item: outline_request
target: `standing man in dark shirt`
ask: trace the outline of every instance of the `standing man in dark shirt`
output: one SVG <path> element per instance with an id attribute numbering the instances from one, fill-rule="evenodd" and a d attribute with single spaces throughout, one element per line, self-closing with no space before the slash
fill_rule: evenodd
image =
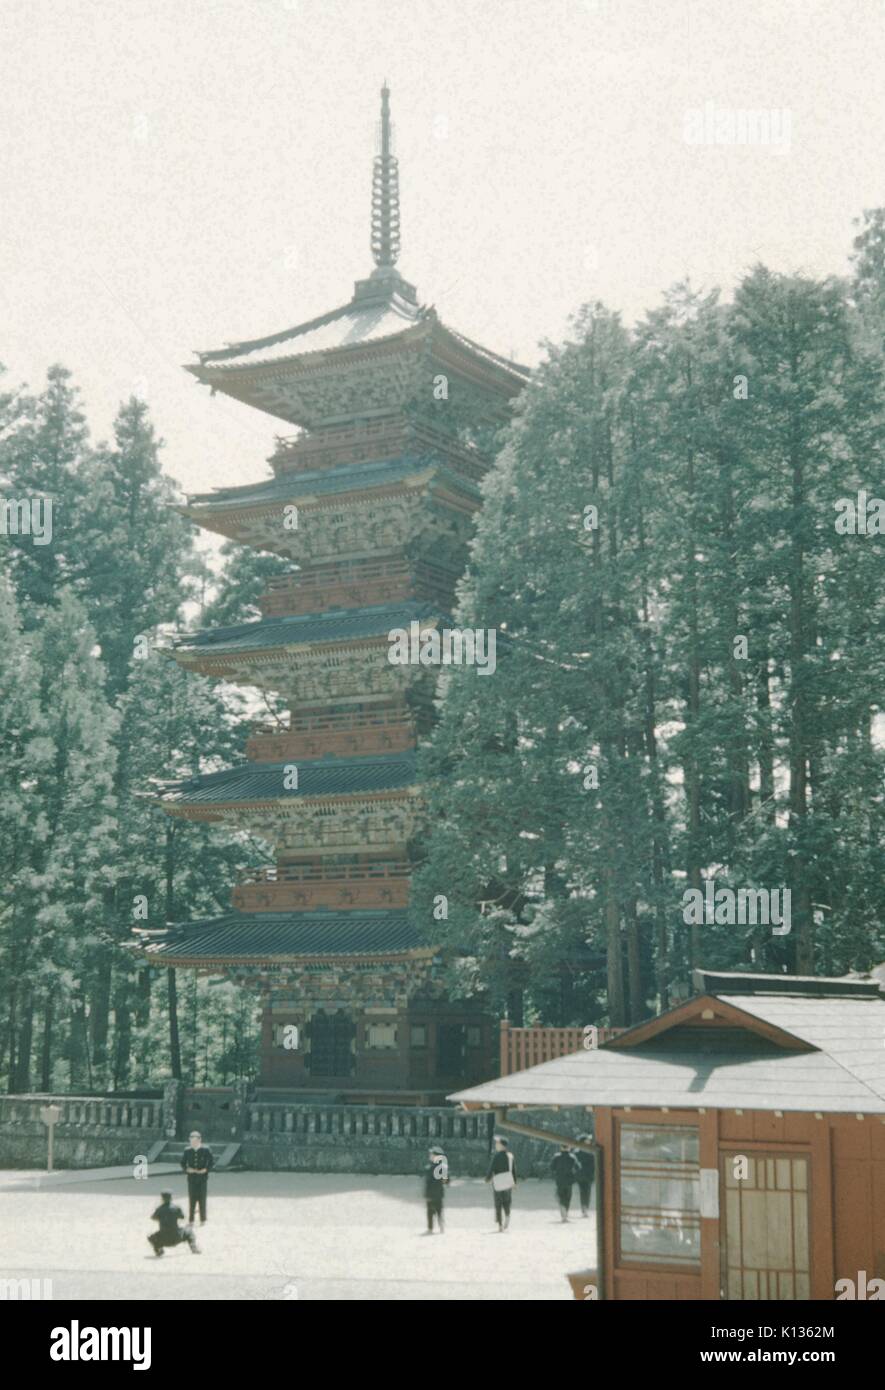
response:
<path id="1" fill-rule="evenodd" d="M 578 1178 L 578 1168 L 569 1145 L 563 1144 L 552 1160 L 551 1165 L 556 1189 L 556 1193 L 562 1221 L 567 1223 L 572 1196 L 574 1184 Z"/>
<path id="2" fill-rule="evenodd" d="M 180 1228 L 179 1224 L 183 1219 L 181 1208 L 171 1203 L 172 1193 L 164 1190 L 161 1194 L 161 1203 L 152 1214 L 152 1219 L 158 1222 L 158 1230 L 147 1237 L 157 1256 L 162 1256 L 164 1247 L 173 1247 L 184 1241 L 188 1243 L 192 1253 L 199 1253 L 192 1227 L 188 1226 Z"/>
<path id="3" fill-rule="evenodd" d="M 202 1144 L 200 1132 L 194 1131 L 189 1135 L 189 1146 L 184 1150 L 181 1161 L 181 1166 L 187 1177 L 189 1206 L 189 1222 L 193 1222 L 196 1208 L 199 1207 L 201 1225 L 206 1223 L 207 1195 L 208 1175 L 214 1162 L 211 1150 Z"/>
<path id="4" fill-rule="evenodd" d="M 494 1141 L 495 1146 L 485 1181 L 492 1183 L 494 1199 L 495 1215 L 499 1232 L 508 1231 L 511 1210 L 512 1192 L 517 1180 L 514 1156 L 509 1150 L 507 1140 L 499 1136 Z"/>
<path id="5" fill-rule="evenodd" d="M 427 1234 L 433 1234 L 433 1222 L 435 1216 L 438 1223 L 440 1233 L 444 1233 L 445 1229 L 443 1211 L 445 1188 L 449 1182 L 448 1161 L 442 1149 L 435 1145 L 429 1150 L 428 1161 L 425 1165 L 423 1171 L 427 1218 Z"/>
<path id="6" fill-rule="evenodd" d="M 595 1155 L 587 1150 L 580 1149 L 575 1151 L 575 1159 L 578 1170 L 578 1183 L 582 1217 L 589 1217 L 591 1190 L 595 1172 Z M 588 1134 L 578 1135 L 578 1140 L 582 1142 L 592 1142 L 592 1136 Z"/>

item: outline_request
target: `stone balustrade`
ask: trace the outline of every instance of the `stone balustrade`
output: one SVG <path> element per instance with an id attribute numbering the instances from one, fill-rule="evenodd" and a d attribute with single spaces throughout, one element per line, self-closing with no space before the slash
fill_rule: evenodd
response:
<path id="1" fill-rule="evenodd" d="M 159 1097 L 153 1099 L 76 1096 L 13 1095 L 0 1098 L 0 1130 L 10 1127 L 34 1128 L 38 1133 L 45 1130 L 41 1114 L 42 1108 L 52 1103 L 60 1112 L 55 1131 L 60 1133 L 67 1129 L 95 1129 L 121 1131 L 155 1131 L 159 1136 L 163 1125 L 163 1100 Z"/>
<path id="2" fill-rule="evenodd" d="M 308 1138 L 315 1136 L 335 1138 L 394 1138 L 424 1140 L 434 1143 L 452 1140 L 470 1142 L 486 1138 L 490 1121 L 487 1115 L 475 1113 L 467 1114 L 448 1107 L 421 1107 L 300 1104 L 281 1102 L 251 1102 L 246 1107 L 246 1138 L 265 1138 L 281 1135 Z"/>
<path id="3" fill-rule="evenodd" d="M 252 1101 L 245 1106 L 242 1158 L 249 1167 L 278 1170 L 355 1173 L 418 1174 L 426 1161 L 428 1148 L 436 1143 L 444 1148 L 455 1175 L 483 1177 L 488 1166 L 493 1119 L 489 1114 L 467 1114 L 448 1106 L 428 1107 Z"/>
<path id="4" fill-rule="evenodd" d="M 453 1173 L 463 1177 L 483 1177 L 488 1163 L 494 1117 L 489 1113 L 465 1113 L 452 1106 L 367 1105 L 315 1101 L 246 1099 L 245 1082 L 237 1088 L 181 1090 L 180 1083 L 167 1083 L 164 1098 L 22 1095 L 0 1097 L 0 1168 L 44 1168 L 48 1139 L 40 1111 L 51 1102 L 62 1112 L 55 1127 L 55 1161 L 58 1168 L 91 1168 L 128 1164 L 144 1157 L 159 1140 L 179 1141 L 194 1126 L 219 1150 L 226 1143 L 240 1143 L 236 1163 L 257 1171 L 303 1171 L 366 1174 L 415 1174 L 421 1171 L 430 1145 L 441 1144 L 449 1158 Z"/>

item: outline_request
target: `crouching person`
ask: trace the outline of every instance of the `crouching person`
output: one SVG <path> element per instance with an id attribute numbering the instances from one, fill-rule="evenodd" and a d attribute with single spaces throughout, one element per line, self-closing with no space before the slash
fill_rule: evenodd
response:
<path id="1" fill-rule="evenodd" d="M 161 1194 L 161 1203 L 152 1214 L 152 1220 L 157 1221 L 159 1226 L 157 1231 L 147 1237 L 157 1256 L 163 1256 L 164 1247 L 173 1247 L 185 1241 L 189 1244 L 192 1254 L 200 1253 L 192 1227 L 188 1225 L 179 1225 L 183 1220 L 183 1213 L 180 1207 L 172 1205 L 172 1193 L 164 1190 Z"/>

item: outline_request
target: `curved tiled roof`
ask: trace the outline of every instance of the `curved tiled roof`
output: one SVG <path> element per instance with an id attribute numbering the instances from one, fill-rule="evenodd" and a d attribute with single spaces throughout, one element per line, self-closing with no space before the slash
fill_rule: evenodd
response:
<path id="1" fill-rule="evenodd" d="M 418 307 L 395 295 L 388 300 L 365 303 L 354 301 L 283 332 L 259 339 L 232 344 L 222 349 L 200 353 L 200 367 L 189 366 L 192 372 L 264 365 L 311 353 L 356 346 L 397 336 L 432 318 L 434 311 Z"/>
<path id="2" fill-rule="evenodd" d="M 349 303 L 297 326 L 263 338 L 231 344 L 221 349 L 199 352 L 199 364 L 189 364 L 187 370 L 200 377 L 207 373 L 273 365 L 300 358 L 397 339 L 435 326 L 464 352 L 482 359 L 516 378 L 528 379 L 528 368 L 481 345 L 443 324 L 433 306 L 420 306 L 393 292 L 382 297 L 354 297 Z"/>
<path id="3" fill-rule="evenodd" d="M 437 607 L 425 601 L 409 600 L 402 602 L 369 606 L 364 608 L 332 610 L 325 613 L 269 618 L 249 623 L 217 628 L 177 637 L 174 642 L 175 649 L 205 652 L 234 652 L 244 650 L 258 650 L 304 644 L 318 644 L 385 636 L 391 629 L 406 627 L 413 620 L 436 619 L 441 622 L 451 621 Z"/>
<path id="4" fill-rule="evenodd" d="M 162 785 L 159 795 L 164 804 L 189 805 L 271 802 L 301 798 L 354 795 L 401 789 L 415 784 L 417 780 L 415 752 L 407 752 L 359 757 L 328 757 L 312 760 L 269 763 L 253 763 Z M 297 787 L 286 787 L 286 770 L 297 766 Z"/>
<path id="5" fill-rule="evenodd" d="M 371 461 L 345 465 L 332 469 L 288 473 L 256 484 L 218 489 L 208 494 L 196 494 L 188 498 L 188 506 L 221 510 L 280 502 L 307 494 L 319 496 L 389 486 L 432 467 L 449 484 L 479 500 L 481 493 L 476 484 L 442 465 L 431 453 L 418 456 L 406 456 L 395 459 Z"/>
<path id="6" fill-rule="evenodd" d="M 340 913 L 332 911 L 288 913 L 231 913 L 215 919 L 205 919 L 155 932 L 138 931 L 138 948 L 149 957 L 163 960 L 198 959 L 208 962 L 229 959 L 258 962 L 282 957 L 315 956 L 398 955 L 426 948 L 406 911 L 391 910 Z"/>

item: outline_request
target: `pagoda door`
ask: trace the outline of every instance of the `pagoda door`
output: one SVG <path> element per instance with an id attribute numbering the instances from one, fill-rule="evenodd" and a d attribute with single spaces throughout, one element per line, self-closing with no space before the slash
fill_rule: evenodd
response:
<path id="1" fill-rule="evenodd" d="M 463 1025 L 442 1023 L 438 1025 L 437 1046 L 437 1063 L 436 1068 L 438 1077 L 447 1077 L 460 1078 L 463 1072 L 465 1056 L 465 1030 Z"/>
<path id="2" fill-rule="evenodd" d="M 349 1016 L 339 1011 L 332 1015 L 320 1011 L 312 1016 L 310 1026 L 310 1072 L 312 1077 L 349 1077 L 353 1067 L 352 1040 L 355 1035 L 355 1028 Z"/>
<path id="3" fill-rule="evenodd" d="M 721 1172 L 724 1207 L 720 1216 L 721 1298 L 728 1300 L 808 1300 L 810 1296 L 809 1245 L 809 1158 L 804 1154 L 751 1151 L 721 1154 Z"/>

